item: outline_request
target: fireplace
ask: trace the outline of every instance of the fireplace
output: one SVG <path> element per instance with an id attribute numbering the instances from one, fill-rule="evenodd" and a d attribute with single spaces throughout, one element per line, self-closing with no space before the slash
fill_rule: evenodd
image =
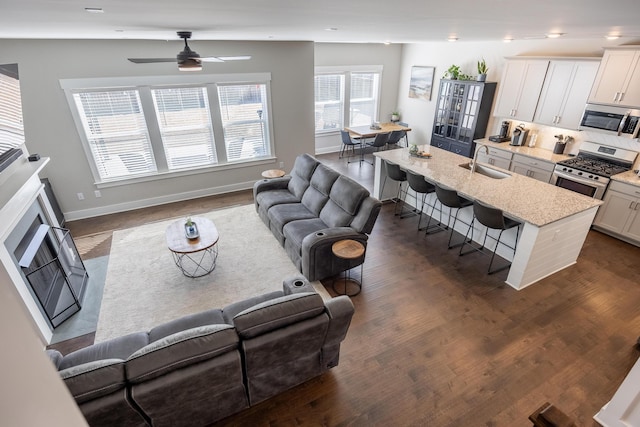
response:
<path id="1" fill-rule="evenodd" d="M 68 230 L 41 223 L 40 218 L 36 218 L 28 228 L 27 233 L 20 242 L 14 253 L 19 265 L 30 287 L 32 294 L 39 304 L 41 310 L 54 329 L 67 319 L 81 309 L 81 304 L 88 275 L 71 236 Z"/>

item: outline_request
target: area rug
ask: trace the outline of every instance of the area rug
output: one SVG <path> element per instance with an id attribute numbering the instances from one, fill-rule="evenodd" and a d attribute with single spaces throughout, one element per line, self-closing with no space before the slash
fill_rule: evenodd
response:
<path id="1" fill-rule="evenodd" d="M 218 255 L 215 271 L 201 278 L 189 278 L 184 276 L 174 262 L 165 240 L 165 230 L 174 221 L 185 221 L 183 218 L 147 224 L 143 226 L 114 232 L 101 308 L 94 342 L 99 342 L 129 333 L 148 330 L 157 325 L 184 315 L 212 308 L 220 308 L 230 303 L 267 292 L 282 289 L 282 279 L 300 274 L 282 247 L 260 219 L 253 205 L 245 205 L 198 215 L 212 220 L 219 232 Z M 314 287 L 325 298 L 330 297 L 320 282 L 313 282 Z"/>

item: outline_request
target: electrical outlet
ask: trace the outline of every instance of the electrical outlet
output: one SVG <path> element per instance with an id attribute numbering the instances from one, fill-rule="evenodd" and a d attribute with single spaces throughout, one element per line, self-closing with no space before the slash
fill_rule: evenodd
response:
<path id="1" fill-rule="evenodd" d="M 80 193 L 77 193 L 77 199 L 81 201 L 85 199 L 85 197 L 83 193 L 82 192 L 78 192 Z"/>
<path id="2" fill-rule="evenodd" d="M 280 161 L 282 162 L 279 162 L 279 168 L 282 169 L 284 168 L 284 162 Z"/>
<path id="3" fill-rule="evenodd" d="M 94 194 L 96 198 L 101 198 L 101 194 L 100 190 L 96 190 L 95 189 Z"/>

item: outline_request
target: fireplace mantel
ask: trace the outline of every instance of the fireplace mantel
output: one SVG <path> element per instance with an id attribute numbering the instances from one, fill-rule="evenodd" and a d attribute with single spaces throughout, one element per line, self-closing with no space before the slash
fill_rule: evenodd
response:
<path id="1" fill-rule="evenodd" d="M 7 239 L 27 210 L 35 203 L 39 202 L 51 226 L 59 226 L 55 215 L 44 190 L 44 186 L 40 180 L 39 174 L 49 161 L 48 157 L 32 162 L 28 162 L 26 153 L 0 173 L 0 260 L 3 268 L 8 274 L 12 281 L 15 288 L 31 315 L 44 342 L 49 343 L 53 334 L 50 327 L 33 298 L 12 256 L 5 245 Z"/>

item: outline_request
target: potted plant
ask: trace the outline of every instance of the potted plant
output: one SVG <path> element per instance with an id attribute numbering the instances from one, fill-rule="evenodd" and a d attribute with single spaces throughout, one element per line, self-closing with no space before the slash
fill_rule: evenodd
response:
<path id="1" fill-rule="evenodd" d="M 188 217 L 185 223 L 185 233 L 187 238 L 190 239 L 194 239 L 198 237 L 199 237 L 198 229 L 197 228 L 196 223 L 190 218 L 192 217 Z"/>
<path id="2" fill-rule="evenodd" d="M 457 80 L 459 76 L 461 71 L 459 66 L 457 65 L 451 65 L 447 71 L 445 73 L 444 78 L 448 78 L 452 80 Z"/>
<path id="3" fill-rule="evenodd" d="M 486 81 L 487 71 L 488 73 L 488 68 L 486 64 L 486 62 L 483 57 L 483 59 L 482 60 L 477 62 L 477 70 L 478 72 L 477 81 L 483 82 Z"/>
<path id="4" fill-rule="evenodd" d="M 398 122 L 400 119 L 400 113 L 396 110 L 391 113 L 391 121 L 394 122 Z"/>

